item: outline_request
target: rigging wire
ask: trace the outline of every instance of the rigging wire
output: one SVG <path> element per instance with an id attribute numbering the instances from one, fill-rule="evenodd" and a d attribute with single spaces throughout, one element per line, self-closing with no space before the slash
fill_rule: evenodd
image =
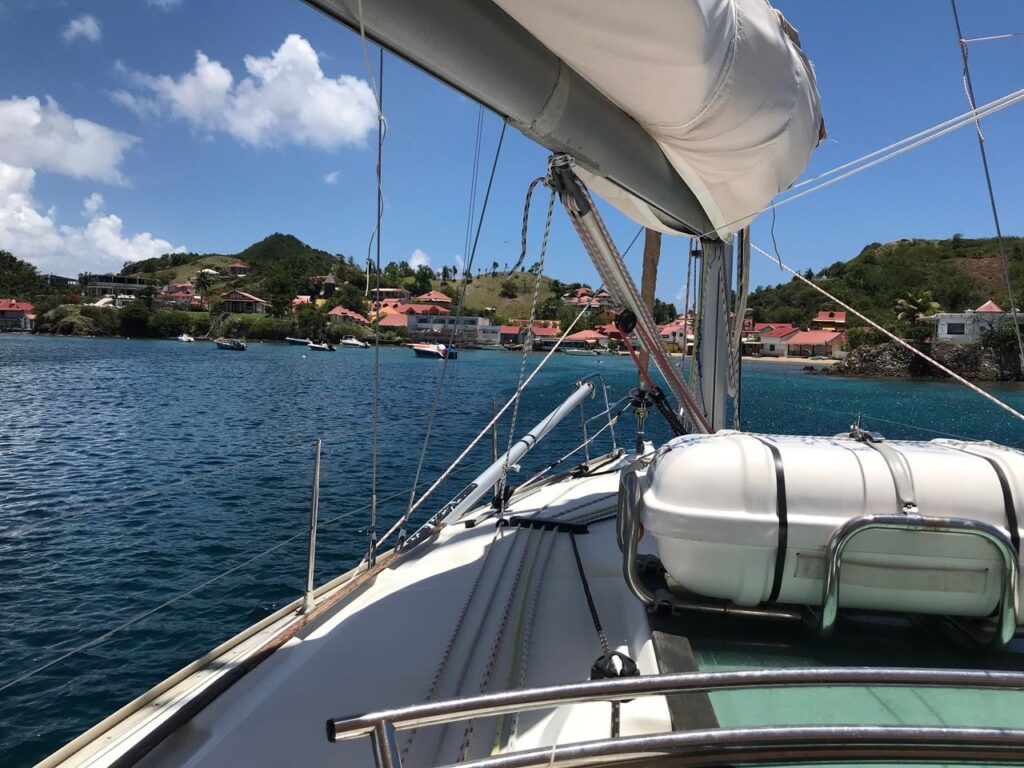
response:
<path id="1" fill-rule="evenodd" d="M 522 386 L 529 355 L 533 345 L 533 325 L 535 321 L 539 294 L 552 222 L 556 190 L 552 184 L 550 191 L 542 240 L 527 329 L 521 352 L 521 358 L 517 386 L 517 390 Z M 512 448 L 521 400 L 517 399 L 512 414 L 508 432 L 508 441 L 501 476 L 497 486 L 499 504 L 506 487 L 509 464 L 509 454 Z M 546 182 L 546 177 L 539 177 L 529 184 L 524 207 L 522 225 L 522 244 L 519 258 L 513 271 L 524 263 L 527 251 L 527 238 L 530 207 L 533 193 L 537 186 Z"/>
<path id="2" fill-rule="evenodd" d="M 933 141 L 945 135 L 1005 109 L 1024 100 L 1024 89 L 1019 89 L 973 110 L 948 120 L 861 157 L 843 164 L 789 188 L 786 192 L 790 192 L 802 186 L 811 185 L 808 189 L 777 199 L 765 206 L 746 215 L 696 235 L 700 238 L 717 235 L 718 231 L 749 220 L 764 212 L 772 210 L 814 193 Z M 849 170 L 833 178 L 827 178 L 848 168 Z M 814 183 L 826 179 L 818 184 Z"/>
<path id="3" fill-rule="evenodd" d="M 751 243 L 751 248 L 764 256 L 847 311 L 859 317 L 881 333 L 967 387 L 1020 420 L 1024 421 L 1024 415 L 1012 407 L 976 385 L 916 348 L 862 313 L 838 298 L 817 284 L 766 251 Z"/>
<path id="4" fill-rule="evenodd" d="M 978 143 L 996 234 L 998 249 L 1013 317 L 1013 326 L 1017 343 L 1020 364 L 1024 368 L 1024 341 L 1022 337 L 1018 317 L 1018 311 L 1011 280 L 1008 258 L 1006 253 L 990 171 L 984 137 L 981 131 L 980 121 L 975 120 Z M 966 96 L 972 111 L 976 112 L 975 98 L 968 60 L 968 47 L 963 38 L 957 7 L 956 0 L 950 0 L 963 64 L 963 79 Z"/>
<path id="5" fill-rule="evenodd" d="M 479 442 L 492 428 L 504 414 L 522 394 L 532 381 L 547 363 L 589 308 L 584 306 L 540 362 L 511 397 L 448 467 L 420 497 L 406 513 L 406 517 L 422 505 L 425 501 L 455 469 Z M 642 227 L 622 254 L 623 259 L 635 243 L 644 228 Z M 398 526 L 397 523 L 383 538 L 387 538 Z M 603 283 L 598 287 L 598 293 L 605 288 Z"/>
<path id="6" fill-rule="evenodd" d="M 503 121 L 481 207 L 475 235 L 471 249 L 466 257 L 462 283 L 455 320 L 449 340 L 451 346 L 462 315 L 470 275 L 481 231 L 486 213 L 508 123 Z M 415 490 L 418 484 L 432 432 L 449 359 L 447 355 L 443 359 L 429 414 L 427 426 L 421 448 L 407 509 L 399 522 L 399 544 L 404 543 L 406 531 L 405 526 L 415 507 Z M 394 528 L 386 534 L 390 535 Z"/>
<path id="7" fill-rule="evenodd" d="M 995 35 L 984 36 L 973 38 L 961 38 L 961 43 L 968 44 L 979 42 L 1002 40 L 1014 38 L 1024 38 L 1024 32 L 1013 32 L 1011 33 L 1007 33 Z"/>
<path id="8" fill-rule="evenodd" d="M 380 312 L 378 307 L 374 315 L 374 342 L 371 460 L 371 487 L 369 528 L 367 532 L 369 561 L 372 566 L 376 559 L 376 540 L 378 448 L 380 413 Z M 378 135 L 376 165 L 375 169 L 377 193 L 375 269 L 375 303 L 379 305 L 380 297 L 381 252 L 381 227 L 383 212 L 382 171 L 383 147 L 385 128 L 382 110 L 384 77 L 384 48 L 379 47 L 379 66 L 380 80 L 374 91 L 378 109 Z M 365 49 L 365 34 L 362 27 L 361 0 L 360 1 L 360 25 Z"/>

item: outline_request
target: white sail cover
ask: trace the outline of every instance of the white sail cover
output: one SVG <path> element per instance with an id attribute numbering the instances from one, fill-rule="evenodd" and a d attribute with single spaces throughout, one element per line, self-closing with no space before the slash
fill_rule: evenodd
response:
<path id="1" fill-rule="evenodd" d="M 800 50 L 794 29 L 764 0 L 493 0 L 503 10 L 646 129 L 703 206 L 719 236 L 727 240 L 800 175 L 824 133 L 820 103 L 812 66 Z M 645 203 L 604 178 L 581 172 L 591 188 L 629 216 L 646 226 L 672 233 Z"/>

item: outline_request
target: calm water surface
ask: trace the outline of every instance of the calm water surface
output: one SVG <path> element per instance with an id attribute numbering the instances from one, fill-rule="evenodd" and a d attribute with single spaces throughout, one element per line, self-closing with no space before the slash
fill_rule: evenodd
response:
<path id="1" fill-rule="evenodd" d="M 317 583 L 355 565 L 365 549 L 371 467 L 373 349 L 310 354 L 305 348 L 254 343 L 245 354 L 217 351 L 208 343 L 34 337 L 4 334 L 0 336 L 0 686 L 231 568 L 238 569 L 130 628 L 0 691 L 0 766 L 30 765 L 205 651 L 299 595 L 303 586 L 313 439 L 324 438 Z M 860 412 L 866 425 L 893 438 L 928 439 L 948 434 L 1024 446 L 1024 430 L 1004 413 L 956 384 L 847 379 L 808 375 L 794 365 L 744 362 L 743 427 L 764 432 L 831 434 L 845 430 Z M 404 512 L 442 364 L 398 348 L 380 351 L 382 405 L 378 468 L 382 528 Z M 448 366 L 422 480 L 435 479 L 487 421 L 495 397 L 499 405 L 515 390 L 519 354 L 467 351 Z M 625 395 L 636 379 L 629 358 L 555 356 L 534 382 L 522 406 L 517 433 L 534 424 L 570 391 L 574 380 L 600 372 L 613 400 Z M 522 478 L 576 446 L 581 436 L 578 420 L 570 419 L 525 460 Z M 490 460 L 490 440 L 484 440 L 460 471 L 423 508 L 417 523 L 440 506 Z M 1018 409 L 1024 409 L 1024 389 L 1005 385 L 991 390 Z M 669 436 L 655 414 L 648 429 L 659 442 Z M 618 430 L 627 443 L 634 432 L 629 419 Z M 507 439 L 507 420 L 499 434 L 502 451 Z"/>

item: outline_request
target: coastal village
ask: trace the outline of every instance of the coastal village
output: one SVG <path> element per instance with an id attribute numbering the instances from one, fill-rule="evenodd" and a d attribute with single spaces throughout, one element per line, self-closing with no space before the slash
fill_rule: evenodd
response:
<path id="1" fill-rule="evenodd" d="M 551 349 L 571 322 L 575 329 L 558 346 L 570 354 L 627 353 L 637 339 L 620 335 L 613 300 L 607 291 L 536 275 L 534 268 L 510 274 L 496 262 L 467 276 L 454 267 L 412 269 L 404 262 L 389 263 L 378 280 L 346 258 L 314 249 L 292 236 L 275 234 L 234 256 L 174 254 L 126 266 L 121 272 L 77 276 L 37 275 L 32 267 L 4 254 L 31 274 L 35 289 L 0 296 L 0 331 L 169 338 L 231 338 L 272 341 L 318 340 L 328 346 L 343 341 L 371 342 L 378 323 L 381 343 L 395 345 L 446 345 L 461 349 Z M 835 372 L 862 375 L 917 375 L 908 361 L 894 365 L 885 338 L 840 308 L 803 301 L 795 282 L 754 291 L 742 323 L 741 348 L 745 358 L 841 362 Z M 929 346 L 955 367 L 970 352 L 995 346 L 1014 316 L 992 298 L 964 307 L 980 291 L 953 293 L 943 303 L 960 302 L 954 311 L 944 311 L 928 289 L 910 289 L 888 300 L 892 317 L 885 325 L 910 343 Z M 873 267 L 880 254 L 899 256 L 901 248 L 918 260 L 933 258 L 938 276 L 945 259 L 966 253 L 983 264 L 988 241 L 901 241 L 886 245 L 872 244 L 850 262 L 838 262 L 809 278 L 830 284 Z M 670 353 L 690 355 L 700 331 L 700 317 L 656 300 L 655 315 L 662 339 Z M 1006 354 L 1003 360 L 972 363 L 981 378 L 1016 378 L 1021 374 Z M 541 280 L 541 299 L 531 322 L 528 298 L 537 279 Z M 947 293 L 941 276 L 933 280 L 941 294 Z"/>
<path id="2" fill-rule="evenodd" d="M 550 348 L 562 334 L 560 320 L 514 320 L 494 324 L 489 317 L 452 314 L 453 298 L 436 289 L 415 296 L 405 288 L 370 288 L 371 310 L 365 315 L 338 304 L 326 310 L 329 322 L 367 328 L 378 319 L 382 331 L 397 332 L 410 342 L 454 340 L 456 346 L 518 349 L 531 338 L 536 350 Z M 743 354 L 750 357 L 843 359 L 847 352 L 847 313 L 825 308 L 819 311 L 805 329 L 790 323 L 755 322 L 751 316 L 744 319 L 742 341 Z M 567 349 L 585 349 L 597 352 L 618 351 L 622 339 L 608 293 L 581 286 L 560 297 L 567 306 L 584 311 L 599 321 L 592 327 L 567 335 L 561 346 Z M 994 328 L 1005 315 L 1004 310 L 991 299 L 975 309 L 957 313 L 939 313 L 927 318 L 934 326 L 935 340 L 959 344 L 977 343 L 983 330 Z M 111 274 L 88 275 L 82 289 L 88 306 L 119 310 L 137 301 L 153 284 L 141 278 Z M 152 306 L 208 313 L 210 302 L 191 281 L 158 286 L 152 293 Z M 692 352 L 698 322 L 691 311 L 658 326 L 663 340 L 672 352 Z M 35 329 L 35 307 L 30 301 L 0 297 L 0 331 L 31 332 Z M 270 312 L 270 301 L 238 289 L 217 294 L 217 311 L 223 315 L 258 315 Z M 291 301 L 292 315 L 303 307 L 326 308 L 339 280 L 333 275 L 311 277 L 311 284 L 320 288 L 318 294 L 297 294 Z M 207 275 L 214 278 L 247 276 L 253 267 L 240 261 L 231 263 L 226 274 Z M 70 286 L 73 279 L 52 277 Z"/>

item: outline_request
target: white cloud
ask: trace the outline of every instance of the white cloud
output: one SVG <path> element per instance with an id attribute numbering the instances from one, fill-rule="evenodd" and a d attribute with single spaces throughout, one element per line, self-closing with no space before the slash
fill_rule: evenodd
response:
<path id="1" fill-rule="evenodd" d="M 147 0 L 147 4 L 152 7 L 154 7 L 164 11 L 168 11 L 176 9 L 182 4 L 183 0 Z"/>
<path id="2" fill-rule="evenodd" d="M 126 151 L 138 142 L 137 138 L 84 119 L 73 118 L 62 111 L 56 102 L 48 96 L 44 104 L 36 96 L 23 99 L 13 98 L 0 101 L 0 161 L 21 167 L 50 170 L 77 178 L 85 178 L 112 183 L 124 184 L 124 180 L 119 167 Z"/>
<path id="3" fill-rule="evenodd" d="M 335 79 L 324 76 L 317 53 L 303 37 L 293 33 L 268 57 L 246 56 L 244 60 L 247 76 L 236 82 L 233 75 L 223 64 L 198 51 L 193 69 L 177 77 L 133 72 L 118 66 L 129 82 L 129 90 L 112 94 L 113 99 L 140 114 L 166 114 L 185 121 L 198 130 L 223 132 L 244 143 L 254 146 L 301 144 L 332 150 L 345 145 L 362 144 L 376 124 L 376 108 L 373 92 L 365 81 L 345 74 Z"/>
<path id="4" fill-rule="evenodd" d="M 97 42 L 102 38 L 102 33 L 100 25 L 98 21 L 94 16 L 88 14 L 84 14 L 76 18 L 72 19 L 64 29 L 62 33 L 63 39 L 68 43 L 80 38 L 93 42 Z"/>
<path id="5" fill-rule="evenodd" d="M 421 266 L 430 266 L 430 258 L 422 249 L 416 248 L 408 259 L 408 264 L 412 269 L 416 269 Z"/>
<path id="6" fill-rule="evenodd" d="M 58 224 L 56 209 L 40 212 L 31 194 L 36 171 L 0 162 L 0 247 L 28 260 L 44 271 L 51 271 L 72 276 L 82 271 L 102 271 L 119 270 L 124 262 L 153 257 L 170 252 L 186 252 L 185 248 L 156 237 L 147 232 L 125 236 L 123 220 L 115 214 L 99 214 L 102 197 L 96 193 L 83 201 L 83 213 L 90 219 L 83 228 Z"/>
<path id="7" fill-rule="evenodd" d="M 336 170 L 328 173 L 324 176 L 324 182 L 330 185 L 334 185 L 338 183 L 340 172 Z"/>
<path id="8" fill-rule="evenodd" d="M 92 193 L 89 197 L 85 199 L 83 203 L 82 214 L 85 217 L 91 217 L 104 207 L 105 203 L 104 197 L 99 193 Z"/>

